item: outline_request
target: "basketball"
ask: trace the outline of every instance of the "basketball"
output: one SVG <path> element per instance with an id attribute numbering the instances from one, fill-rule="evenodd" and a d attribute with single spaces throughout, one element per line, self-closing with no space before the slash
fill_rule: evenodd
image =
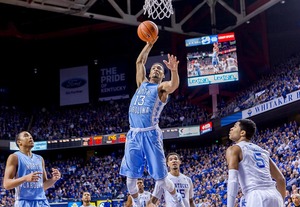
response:
<path id="1" fill-rule="evenodd" d="M 157 25 L 153 22 L 149 20 L 147 20 L 142 22 L 141 22 L 139 26 L 138 27 L 137 32 L 139 37 L 142 41 L 147 42 L 154 40 L 158 35 L 159 30 L 158 29 Z"/>

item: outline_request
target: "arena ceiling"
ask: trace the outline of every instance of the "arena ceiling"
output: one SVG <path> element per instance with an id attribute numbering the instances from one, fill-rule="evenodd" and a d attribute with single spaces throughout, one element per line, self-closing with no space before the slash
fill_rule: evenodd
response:
<path id="1" fill-rule="evenodd" d="M 140 0 L 0 0 L 0 36 L 13 36 L 27 38 L 49 38 L 53 36 L 73 34 L 85 31 L 87 27 L 99 30 L 109 30 L 113 28 L 121 28 L 127 25 L 136 26 L 143 20 L 149 19 L 143 9 L 144 1 Z M 181 34 L 192 35 L 196 35 L 216 33 L 221 33 L 231 31 L 252 18 L 268 9 L 283 0 L 172 0 L 172 5 L 174 9 L 174 14 L 169 18 L 165 18 L 161 20 L 154 20 L 160 27 L 167 31 Z"/>
<path id="2" fill-rule="evenodd" d="M 158 25 L 160 29 L 173 34 L 193 36 L 199 36 L 203 34 L 221 33 L 232 31 L 237 28 L 241 28 L 246 22 L 255 18 L 277 4 L 283 3 L 285 0 L 171 0 L 174 9 L 174 13 L 170 18 L 158 19 L 154 20 L 148 17 L 143 11 L 144 0 L 0 0 L 0 37 L 2 41 L 8 45 L 6 49 L 2 48 L 7 55 L 1 60 L 8 63 L 23 64 L 27 63 L 31 67 L 39 67 L 40 62 L 52 60 L 53 54 L 49 51 L 39 51 L 38 41 L 35 45 L 27 45 L 27 41 L 16 41 L 11 47 L 11 43 L 4 38 L 16 40 L 36 40 L 50 40 L 49 45 L 54 45 L 52 41 L 54 38 L 58 45 L 65 42 L 67 38 L 70 43 L 69 47 L 61 48 L 56 57 L 57 62 L 69 60 L 65 54 L 69 53 L 67 49 L 72 51 L 71 61 L 79 59 L 86 55 L 94 56 L 91 51 L 91 48 L 97 48 L 96 52 L 100 53 L 99 48 L 105 48 L 105 53 L 109 49 L 109 45 L 102 45 L 92 42 L 87 43 L 78 39 L 69 37 L 82 34 L 93 34 L 91 31 L 101 32 L 101 39 L 106 41 L 117 32 L 122 33 L 124 29 L 137 27 L 139 23 L 147 19 L 151 19 Z M 202 103 L 207 100 L 208 105 L 211 105 L 211 98 L 204 86 L 190 91 L 184 91 L 183 94 L 189 94 L 190 98 Z M 262 58 L 255 60 L 255 56 L 263 57 L 265 53 L 256 53 L 262 49 L 253 50 L 250 48 L 247 54 L 247 58 L 256 61 L 258 65 L 266 60 Z M 252 65 L 243 68 L 246 74 L 247 80 L 254 80 L 256 77 Z M 222 96 L 230 97 L 235 96 L 231 88 L 221 88 Z M 9 70 L 1 70 L 0 81 L 5 83 L 10 81 L 3 73 L 15 74 Z M 19 72 L 26 73 L 25 69 L 16 65 L 13 67 Z M 117 36 L 115 46 L 124 43 Z M 160 41 L 160 44 L 165 44 L 169 47 L 175 45 Z M 109 54 L 113 54 L 116 47 L 111 47 Z M 24 45 L 21 52 L 21 47 L 17 46 L 20 42 Z M 15 56 L 20 56 L 19 61 L 15 61 Z M 251 57 L 249 51 L 255 51 Z M 259 29 L 256 35 L 261 36 Z M 85 45 L 82 49 L 78 49 L 81 45 Z M 248 63 L 246 59 L 240 62 Z M 173 41 L 179 41 L 176 37 Z M 249 82 L 243 82 L 246 86 Z M 166 35 L 165 40 L 170 37 Z M 158 49 L 160 51 L 165 45 Z M 256 27 L 253 23 L 252 27 Z M 60 38 L 58 42 L 56 38 Z"/>

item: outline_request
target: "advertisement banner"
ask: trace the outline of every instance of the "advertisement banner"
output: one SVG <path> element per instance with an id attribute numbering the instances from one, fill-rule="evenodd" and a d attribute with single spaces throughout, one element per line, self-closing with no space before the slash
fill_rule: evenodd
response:
<path id="1" fill-rule="evenodd" d="M 193 126 L 191 127 L 179 128 L 179 137 L 183 137 L 198 136 L 200 135 L 200 127 L 198 126 Z"/>
<path id="2" fill-rule="evenodd" d="M 86 66 L 82 66 L 78 67 L 61 69 L 60 72 L 60 106 L 77 104 L 88 103 L 89 103 L 88 78 L 88 67 Z"/>
<path id="3" fill-rule="evenodd" d="M 47 141 L 36 141 L 38 142 L 34 142 L 34 148 L 33 146 L 32 151 L 47 150 Z M 16 142 L 10 142 L 10 150 L 15 151 L 19 150 L 18 146 L 17 146 Z"/>
<path id="4" fill-rule="evenodd" d="M 118 137 L 118 143 L 125 143 L 126 141 L 126 134 L 119 134 Z"/>
<path id="5" fill-rule="evenodd" d="M 120 63 L 116 63 L 115 65 L 111 64 L 105 67 L 101 67 L 100 70 L 100 89 L 99 100 L 102 101 L 118 100 L 119 99 L 129 98 L 129 94 L 127 85 L 126 72 L 127 67 L 126 67 Z"/>
<path id="6" fill-rule="evenodd" d="M 275 109 L 293 102 L 298 101 L 300 100 L 300 90 L 287 94 L 285 100 L 282 96 L 278 98 L 272 100 L 258 105 L 242 111 L 242 117 L 243 119 L 251 117 L 268 111 L 271 110 Z"/>
<path id="7" fill-rule="evenodd" d="M 238 73 L 239 72 L 231 72 L 229 73 L 219 74 L 203 76 L 204 77 L 193 77 L 188 79 L 188 86 L 196 86 L 209 84 L 213 84 L 218 83 L 235 81 L 239 80 Z"/>
<path id="8" fill-rule="evenodd" d="M 233 41 L 235 40 L 235 36 L 234 32 L 229 32 L 231 33 L 219 34 L 218 37 L 218 42 L 222 42 Z"/>
<path id="9" fill-rule="evenodd" d="M 202 135 L 203 134 L 209 132 L 213 131 L 212 130 L 212 122 L 210 122 L 200 125 L 200 130 Z"/>
<path id="10" fill-rule="evenodd" d="M 163 135 L 163 139 L 167 139 L 178 138 L 179 136 L 179 129 L 177 128 L 168 128 L 166 129 L 162 129 Z"/>
<path id="11" fill-rule="evenodd" d="M 101 145 L 102 144 L 103 136 L 94 136 L 93 139 L 93 144 L 96 145 Z"/>
<path id="12" fill-rule="evenodd" d="M 97 207 L 104 207 L 104 206 L 107 201 L 108 200 L 97 200 Z M 108 201 L 110 204 L 111 207 L 111 200 Z"/>
<path id="13" fill-rule="evenodd" d="M 68 202 L 68 207 L 79 207 L 83 204 L 81 202 Z"/>

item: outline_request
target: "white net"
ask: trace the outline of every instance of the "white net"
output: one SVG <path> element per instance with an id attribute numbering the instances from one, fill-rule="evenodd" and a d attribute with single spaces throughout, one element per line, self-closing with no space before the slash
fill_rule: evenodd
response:
<path id="1" fill-rule="evenodd" d="M 148 17 L 150 17 L 153 19 L 157 19 L 157 18 L 161 20 L 162 19 L 165 17 L 169 18 L 173 13 L 172 0 L 145 0 L 145 3 L 143 7 L 144 11 L 144 14 L 148 13 Z"/>

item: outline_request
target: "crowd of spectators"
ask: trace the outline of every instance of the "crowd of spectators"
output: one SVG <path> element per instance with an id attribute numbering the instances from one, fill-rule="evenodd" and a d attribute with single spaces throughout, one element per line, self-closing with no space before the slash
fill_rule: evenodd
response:
<path id="1" fill-rule="evenodd" d="M 86 104 L 80 105 L 49 108 L 44 108 L 37 110 L 28 112 L 16 107 L 0 106 L 0 139 L 14 139 L 15 134 L 21 130 L 29 130 L 37 140 L 53 140 L 66 138 L 90 136 L 126 132 L 129 128 L 128 118 L 129 98 L 124 100 L 105 102 L 101 102 L 94 104 Z M 256 83 L 252 84 L 249 88 L 240 92 L 231 100 L 227 102 L 220 101 L 218 114 L 213 115 L 206 109 L 194 104 L 187 99 L 171 97 L 168 103 L 162 113 L 160 120 L 160 127 L 162 128 L 203 124 L 212 118 L 222 117 L 237 112 L 282 96 L 284 98 L 289 93 L 300 89 L 300 54 L 292 57 L 285 62 L 275 68 L 272 73 L 262 78 Z"/>
<path id="2" fill-rule="evenodd" d="M 285 99 L 287 94 L 300 89 L 300 53 L 290 58 L 285 62 L 275 67 L 271 74 L 266 75 L 260 79 L 255 83 L 250 85 L 249 87 L 244 90 L 239 92 L 235 97 L 227 102 L 220 102 L 219 107 L 219 111 L 217 116 L 223 117 L 232 113 L 247 109 L 259 104 L 281 97 L 281 96 Z"/>
<path id="3" fill-rule="evenodd" d="M 125 100 L 105 102 L 100 102 L 94 105 L 88 104 L 49 109 L 43 108 L 32 113 L 26 113 L 15 107 L 2 107 L 1 110 L 0 127 L 0 139 L 14 139 L 16 134 L 21 130 L 26 130 L 30 131 L 37 141 L 46 140 L 53 140 L 76 137 L 86 137 L 106 134 L 126 132 L 129 130 L 128 116 L 129 100 L 125 98 Z M 160 124 L 161 128 L 194 125 L 204 123 L 208 120 L 208 114 L 204 109 L 190 103 L 189 101 L 173 99 L 171 98 L 161 116 Z"/>
<path id="4" fill-rule="evenodd" d="M 80 201 L 82 191 L 90 191 L 93 200 L 101 198 L 116 198 L 126 200 L 128 194 L 126 190 L 125 179 L 118 174 L 123 151 L 120 147 L 118 151 L 107 154 L 109 155 L 92 156 L 87 160 L 82 157 L 73 157 L 66 159 L 46 160 L 47 171 L 50 172 L 51 167 L 59 167 L 62 173 L 62 179 L 52 188 L 48 189 L 47 196 L 51 203 L 62 202 L 71 200 Z M 194 197 L 196 206 L 215 207 L 226 207 L 227 169 L 225 155 L 226 148 L 232 143 L 225 144 L 213 145 L 204 147 L 190 148 L 181 148 L 174 146 L 170 149 L 166 149 L 166 153 L 171 151 L 175 151 L 181 155 L 182 163 L 181 172 L 193 179 L 195 195 Z M 295 120 L 275 128 L 269 128 L 260 130 L 252 141 L 269 151 L 272 158 L 284 175 L 287 183 L 285 203 L 287 207 L 291 207 L 291 194 L 299 193 L 300 185 L 300 180 L 299 176 L 300 170 L 300 138 L 300 126 Z M 4 206 L 12 206 L 13 200 L 13 190 L 7 190 L 1 189 L 1 201 Z M 145 185 L 147 190 L 152 191 L 154 186 L 154 181 L 145 172 Z M 0 172 L 3 178 L 5 163 L 0 163 Z M 236 202 L 243 196 L 240 191 Z"/>

